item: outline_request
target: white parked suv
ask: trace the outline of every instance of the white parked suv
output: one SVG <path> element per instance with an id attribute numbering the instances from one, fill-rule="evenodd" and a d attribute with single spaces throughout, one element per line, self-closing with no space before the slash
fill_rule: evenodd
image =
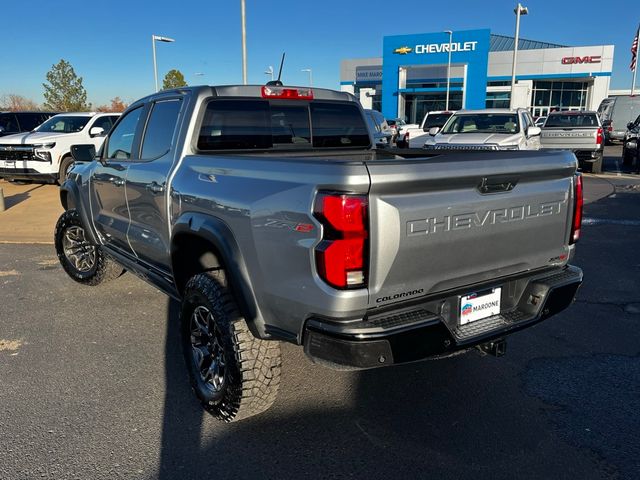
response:
<path id="1" fill-rule="evenodd" d="M 101 146 L 105 137 L 120 114 L 116 113 L 105 113 L 84 112 L 80 113 L 66 113 L 55 115 L 31 132 L 11 135 L 0 138 L 0 178 L 12 180 L 29 180 L 51 182 L 64 180 L 73 163 L 70 151 L 71 146 L 75 144 L 93 144 L 98 151 Z"/>
<path id="2" fill-rule="evenodd" d="M 541 129 L 535 126 L 529 111 L 525 109 L 487 109 L 485 110 L 461 110 L 453 114 L 441 129 L 435 127 L 430 130 L 424 148 L 439 150 L 538 150 L 540 146 L 540 137 Z"/>

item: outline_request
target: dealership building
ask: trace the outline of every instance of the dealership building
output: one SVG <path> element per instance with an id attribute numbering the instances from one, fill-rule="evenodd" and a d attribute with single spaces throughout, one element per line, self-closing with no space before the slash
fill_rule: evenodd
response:
<path id="1" fill-rule="evenodd" d="M 341 89 L 355 94 L 360 100 L 364 107 L 379 110 L 388 118 L 405 118 L 412 123 L 419 122 L 426 112 L 445 109 L 448 83 L 450 110 L 510 107 L 512 64 L 515 41 L 513 37 L 492 34 L 488 29 L 460 31 L 391 36 L 384 36 L 382 58 L 347 59 L 341 62 Z M 520 39 L 518 45 L 514 106 L 527 107 L 534 116 L 546 115 L 551 110 L 597 109 L 602 99 L 607 97 L 613 63 L 614 45 L 572 47 L 545 42 Z"/>

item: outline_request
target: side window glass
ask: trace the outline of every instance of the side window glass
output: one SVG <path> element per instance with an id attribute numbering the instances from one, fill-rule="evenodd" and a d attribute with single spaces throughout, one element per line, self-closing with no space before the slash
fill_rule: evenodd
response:
<path id="1" fill-rule="evenodd" d="M 40 119 L 40 114 L 33 114 L 27 113 L 18 116 L 18 120 L 20 124 L 20 129 L 24 132 L 31 131 L 41 124 Z"/>
<path id="2" fill-rule="evenodd" d="M 6 133 L 12 132 L 13 133 L 20 131 L 14 114 L 12 113 L 8 113 L 6 114 L 0 114 L 0 125 Z"/>
<path id="3" fill-rule="evenodd" d="M 153 106 L 145 131 L 142 149 L 142 154 L 141 158 L 144 160 L 152 160 L 160 157 L 168 153 L 171 149 L 174 134 L 182 102 L 178 99 L 169 100 L 156 102 Z"/>
<path id="4" fill-rule="evenodd" d="M 107 117 L 102 117 L 96 120 L 96 121 L 93 125 L 93 127 L 99 127 L 103 129 L 105 134 L 107 134 L 110 130 L 113 125 L 111 118 L 112 117 L 105 116 Z"/>
<path id="5" fill-rule="evenodd" d="M 136 130 L 143 108 L 139 107 L 128 113 L 116 127 L 109 137 L 106 158 L 110 159 L 127 160 L 131 158 L 132 154 L 132 149 Z"/>

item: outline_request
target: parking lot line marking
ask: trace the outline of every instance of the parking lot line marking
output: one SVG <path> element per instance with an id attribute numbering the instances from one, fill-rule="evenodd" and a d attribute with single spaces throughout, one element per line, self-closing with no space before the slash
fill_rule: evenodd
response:
<path id="1" fill-rule="evenodd" d="M 589 217 L 584 217 L 582 221 L 582 225 L 613 225 L 636 226 L 640 226 L 640 220 L 614 219 L 595 218 Z"/>
<path id="2" fill-rule="evenodd" d="M 0 277 L 13 276 L 17 276 L 21 274 L 18 271 L 14 270 L 10 270 L 8 271 L 0 271 Z"/>

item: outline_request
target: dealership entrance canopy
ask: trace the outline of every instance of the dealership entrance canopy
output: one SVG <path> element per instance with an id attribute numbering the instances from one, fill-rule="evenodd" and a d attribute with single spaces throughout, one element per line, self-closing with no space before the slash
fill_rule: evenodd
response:
<path id="1" fill-rule="evenodd" d="M 451 54 L 449 86 L 449 110 L 509 107 L 514 38 L 490 33 L 489 29 L 453 31 L 451 37 L 445 32 L 383 37 L 383 58 L 351 59 L 341 61 L 341 89 L 358 95 L 364 107 L 380 110 L 388 118 L 403 118 L 412 123 L 418 122 L 426 112 L 445 109 L 446 103 L 449 50 Z M 612 45 L 572 47 L 544 42 L 519 39 L 514 105 L 529 108 L 534 116 L 546 115 L 551 110 L 597 109 L 599 102 L 607 96 L 612 68 L 614 49 Z"/>

